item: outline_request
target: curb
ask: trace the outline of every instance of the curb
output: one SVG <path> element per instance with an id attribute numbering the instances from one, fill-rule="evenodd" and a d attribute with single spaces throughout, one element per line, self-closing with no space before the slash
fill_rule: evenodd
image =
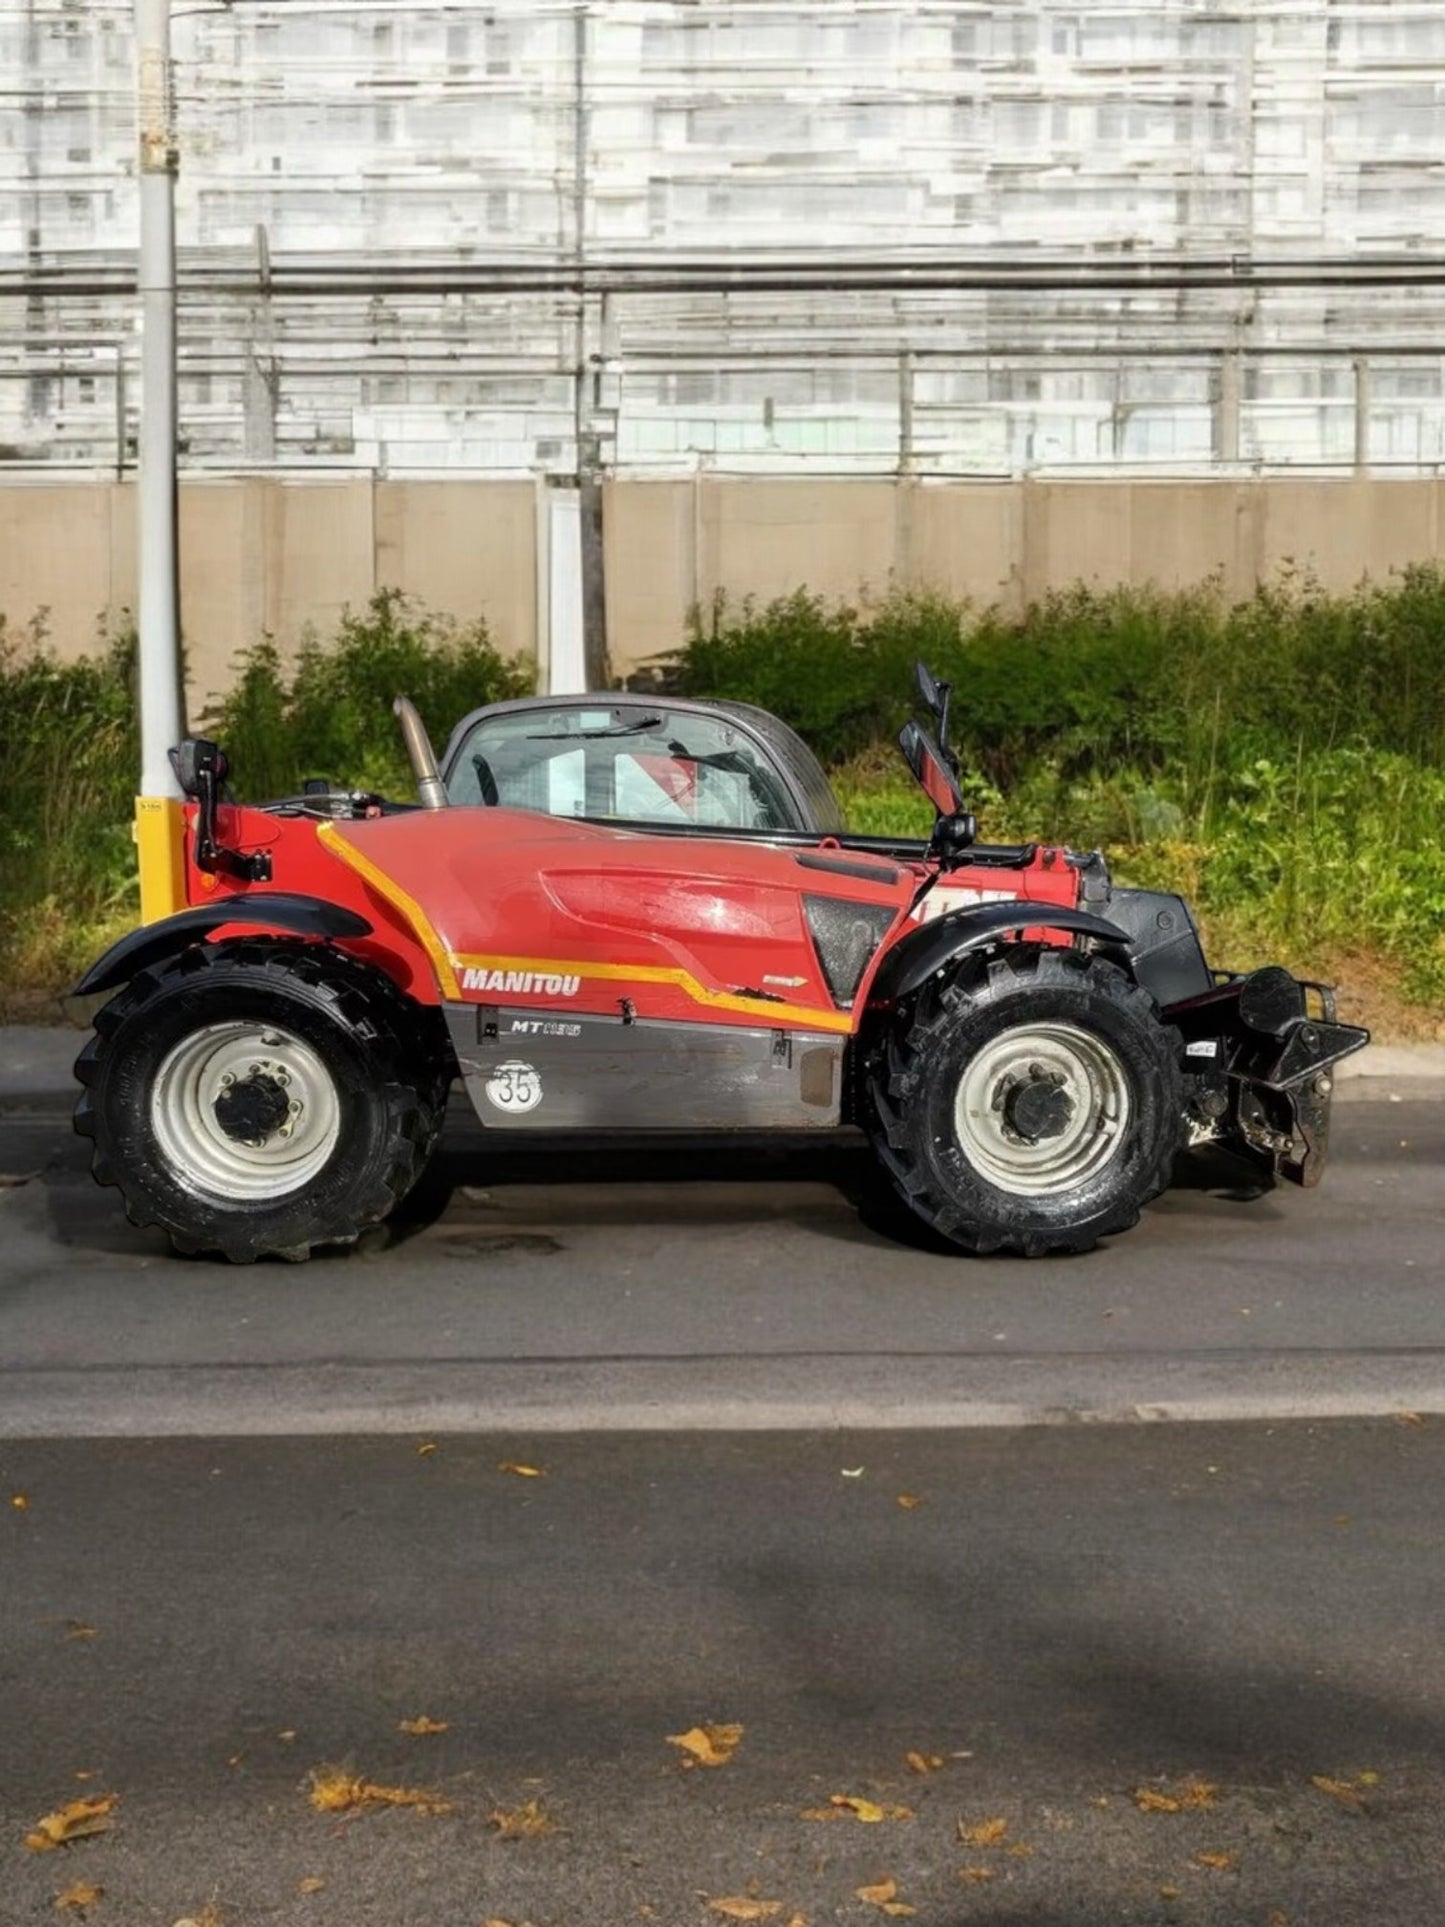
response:
<path id="1" fill-rule="evenodd" d="M 1013 1429 L 1018 1427 L 1389 1418 L 1412 1424 L 1445 1415 L 1445 1353 L 1409 1349 L 1365 1354 L 1324 1351 L 1222 1352 L 1183 1357 L 1127 1353 L 1114 1358 L 1036 1355 L 897 1359 L 792 1357 L 736 1360 L 512 1361 L 262 1364 L 13 1369 L 0 1374 L 0 1439 L 63 1437 L 337 1436 L 354 1434 Z"/>

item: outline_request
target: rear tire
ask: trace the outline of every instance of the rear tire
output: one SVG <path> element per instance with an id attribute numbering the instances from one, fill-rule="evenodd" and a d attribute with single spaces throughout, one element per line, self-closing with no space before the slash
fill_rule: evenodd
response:
<path id="1" fill-rule="evenodd" d="M 1178 1036 L 1160 1023 L 1153 999 L 1113 963 L 1072 950 L 1022 946 L 999 954 L 965 957 L 889 1015 L 867 1052 L 863 1081 L 865 1121 L 881 1164 L 909 1208 L 951 1243 L 973 1252 L 1012 1251 L 1031 1256 L 1054 1251 L 1081 1251 L 1137 1222 L 1142 1206 L 1166 1187 L 1183 1135 Z"/>
<path id="2" fill-rule="evenodd" d="M 348 1243 L 390 1213 L 421 1175 L 441 1126 L 452 1066 L 438 1016 L 411 1002 L 383 975 L 330 946 L 263 938 L 196 946 L 141 974 L 100 1011 L 75 1073 L 85 1088 L 74 1123 L 95 1141 L 92 1168 L 97 1181 L 119 1187 L 132 1223 L 161 1225 L 184 1253 L 217 1252 L 236 1263 L 273 1255 L 299 1260 L 319 1246 Z"/>

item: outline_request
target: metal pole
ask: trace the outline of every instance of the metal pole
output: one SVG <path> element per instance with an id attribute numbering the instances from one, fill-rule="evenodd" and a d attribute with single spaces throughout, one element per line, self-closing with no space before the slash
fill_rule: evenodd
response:
<path id="1" fill-rule="evenodd" d="M 184 735 L 179 644 L 176 469 L 177 425 L 174 189 L 177 164 L 169 30 L 169 0 L 135 0 L 139 141 L 139 242 L 137 284 L 141 304 L 142 386 L 139 431 L 139 710 L 141 734 L 141 776 L 135 825 L 140 861 L 142 920 L 148 922 L 182 907 L 185 902 L 177 783 L 166 753 Z"/>

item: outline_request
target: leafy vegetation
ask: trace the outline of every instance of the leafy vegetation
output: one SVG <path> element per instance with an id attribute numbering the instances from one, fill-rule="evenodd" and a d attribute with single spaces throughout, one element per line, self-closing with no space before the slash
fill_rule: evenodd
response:
<path id="1" fill-rule="evenodd" d="M 414 784 L 391 705 L 396 694 L 410 695 L 439 750 L 456 722 L 475 706 L 531 693 L 535 682 L 530 668 L 499 655 L 481 618 L 465 626 L 427 609 L 395 589 L 381 589 L 362 613 L 344 612 L 333 639 L 308 638 L 289 672 L 273 639 L 266 638 L 241 655 L 239 680 L 206 720 L 207 729 L 226 747 L 240 795 L 252 800 L 296 794 L 307 777 L 325 777 L 337 783 L 390 795 L 411 795 Z"/>
<path id="2" fill-rule="evenodd" d="M 49 653 L 43 618 L 36 618 L 17 634 L 0 616 L 0 960 L 0 1010 L 10 1002 L 14 990 L 36 985 L 59 986 L 111 933 L 134 922 L 137 907 L 131 827 L 139 753 L 135 711 L 135 645 L 132 631 L 101 635 L 94 657 L 61 666 Z"/>
<path id="3" fill-rule="evenodd" d="M 695 615 L 666 679 L 688 693 L 758 701 L 795 724 L 827 762 L 856 829 L 926 833 L 931 812 L 889 742 L 912 707 L 912 662 L 921 656 L 952 681 L 965 790 L 989 837 L 1041 836 L 1104 849 L 1121 878 L 1184 891 L 1202 915 L 1214 956 L 1240 968 L 1271 956 L 1300 968 L 1375 974 L 1427 1007 L 1445 1003 L 1445 570 L 1424 567 L 1342 598 L 1290 578 L 1232 606 L 1214 583 L 1186 592 L 1075 589 L 1046 598 L 1015 620 L 934 595 L 897 593 L 872 606 L 827 603 L 803 590 L 766 605 L 720 601 Z M 0 626 L 0 991 L 60 989 L 136 911 L 130 824 L 137 758 L 133 634 L 103 635 L 88 661 L 59 665 L 48 651 L 43 621 L 17 632 Z M 269 638 L 247 651 L 205 725 L 228 746 L 240 793 L 255 800 L 295 792 L 308 775 L 404 795 L 411 784 L 390 702 L 406 690 L 439 743 L 467 708 L 527 692 L 531 672 L 497 653 L 483 622 L 461 625 L 387 589 L 288 664 Z"/>

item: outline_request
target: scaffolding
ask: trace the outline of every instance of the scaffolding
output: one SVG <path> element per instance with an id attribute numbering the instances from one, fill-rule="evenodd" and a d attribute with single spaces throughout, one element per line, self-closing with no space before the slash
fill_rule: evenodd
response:
<path id="1" fill-rule="evenodd" d="M 761 0 L 175 0 L 173 31 L 179 132 L 181 466 L 190 472 L 751 473 L 971 475 L 1375 469 L 1429 474 L 1445 459 L 1445 10 L 1432 0 Z M 126 472 L 133 461 L 137 401 L 135 91 L 130 0 L 0 0 L 0 470 Z"/>

